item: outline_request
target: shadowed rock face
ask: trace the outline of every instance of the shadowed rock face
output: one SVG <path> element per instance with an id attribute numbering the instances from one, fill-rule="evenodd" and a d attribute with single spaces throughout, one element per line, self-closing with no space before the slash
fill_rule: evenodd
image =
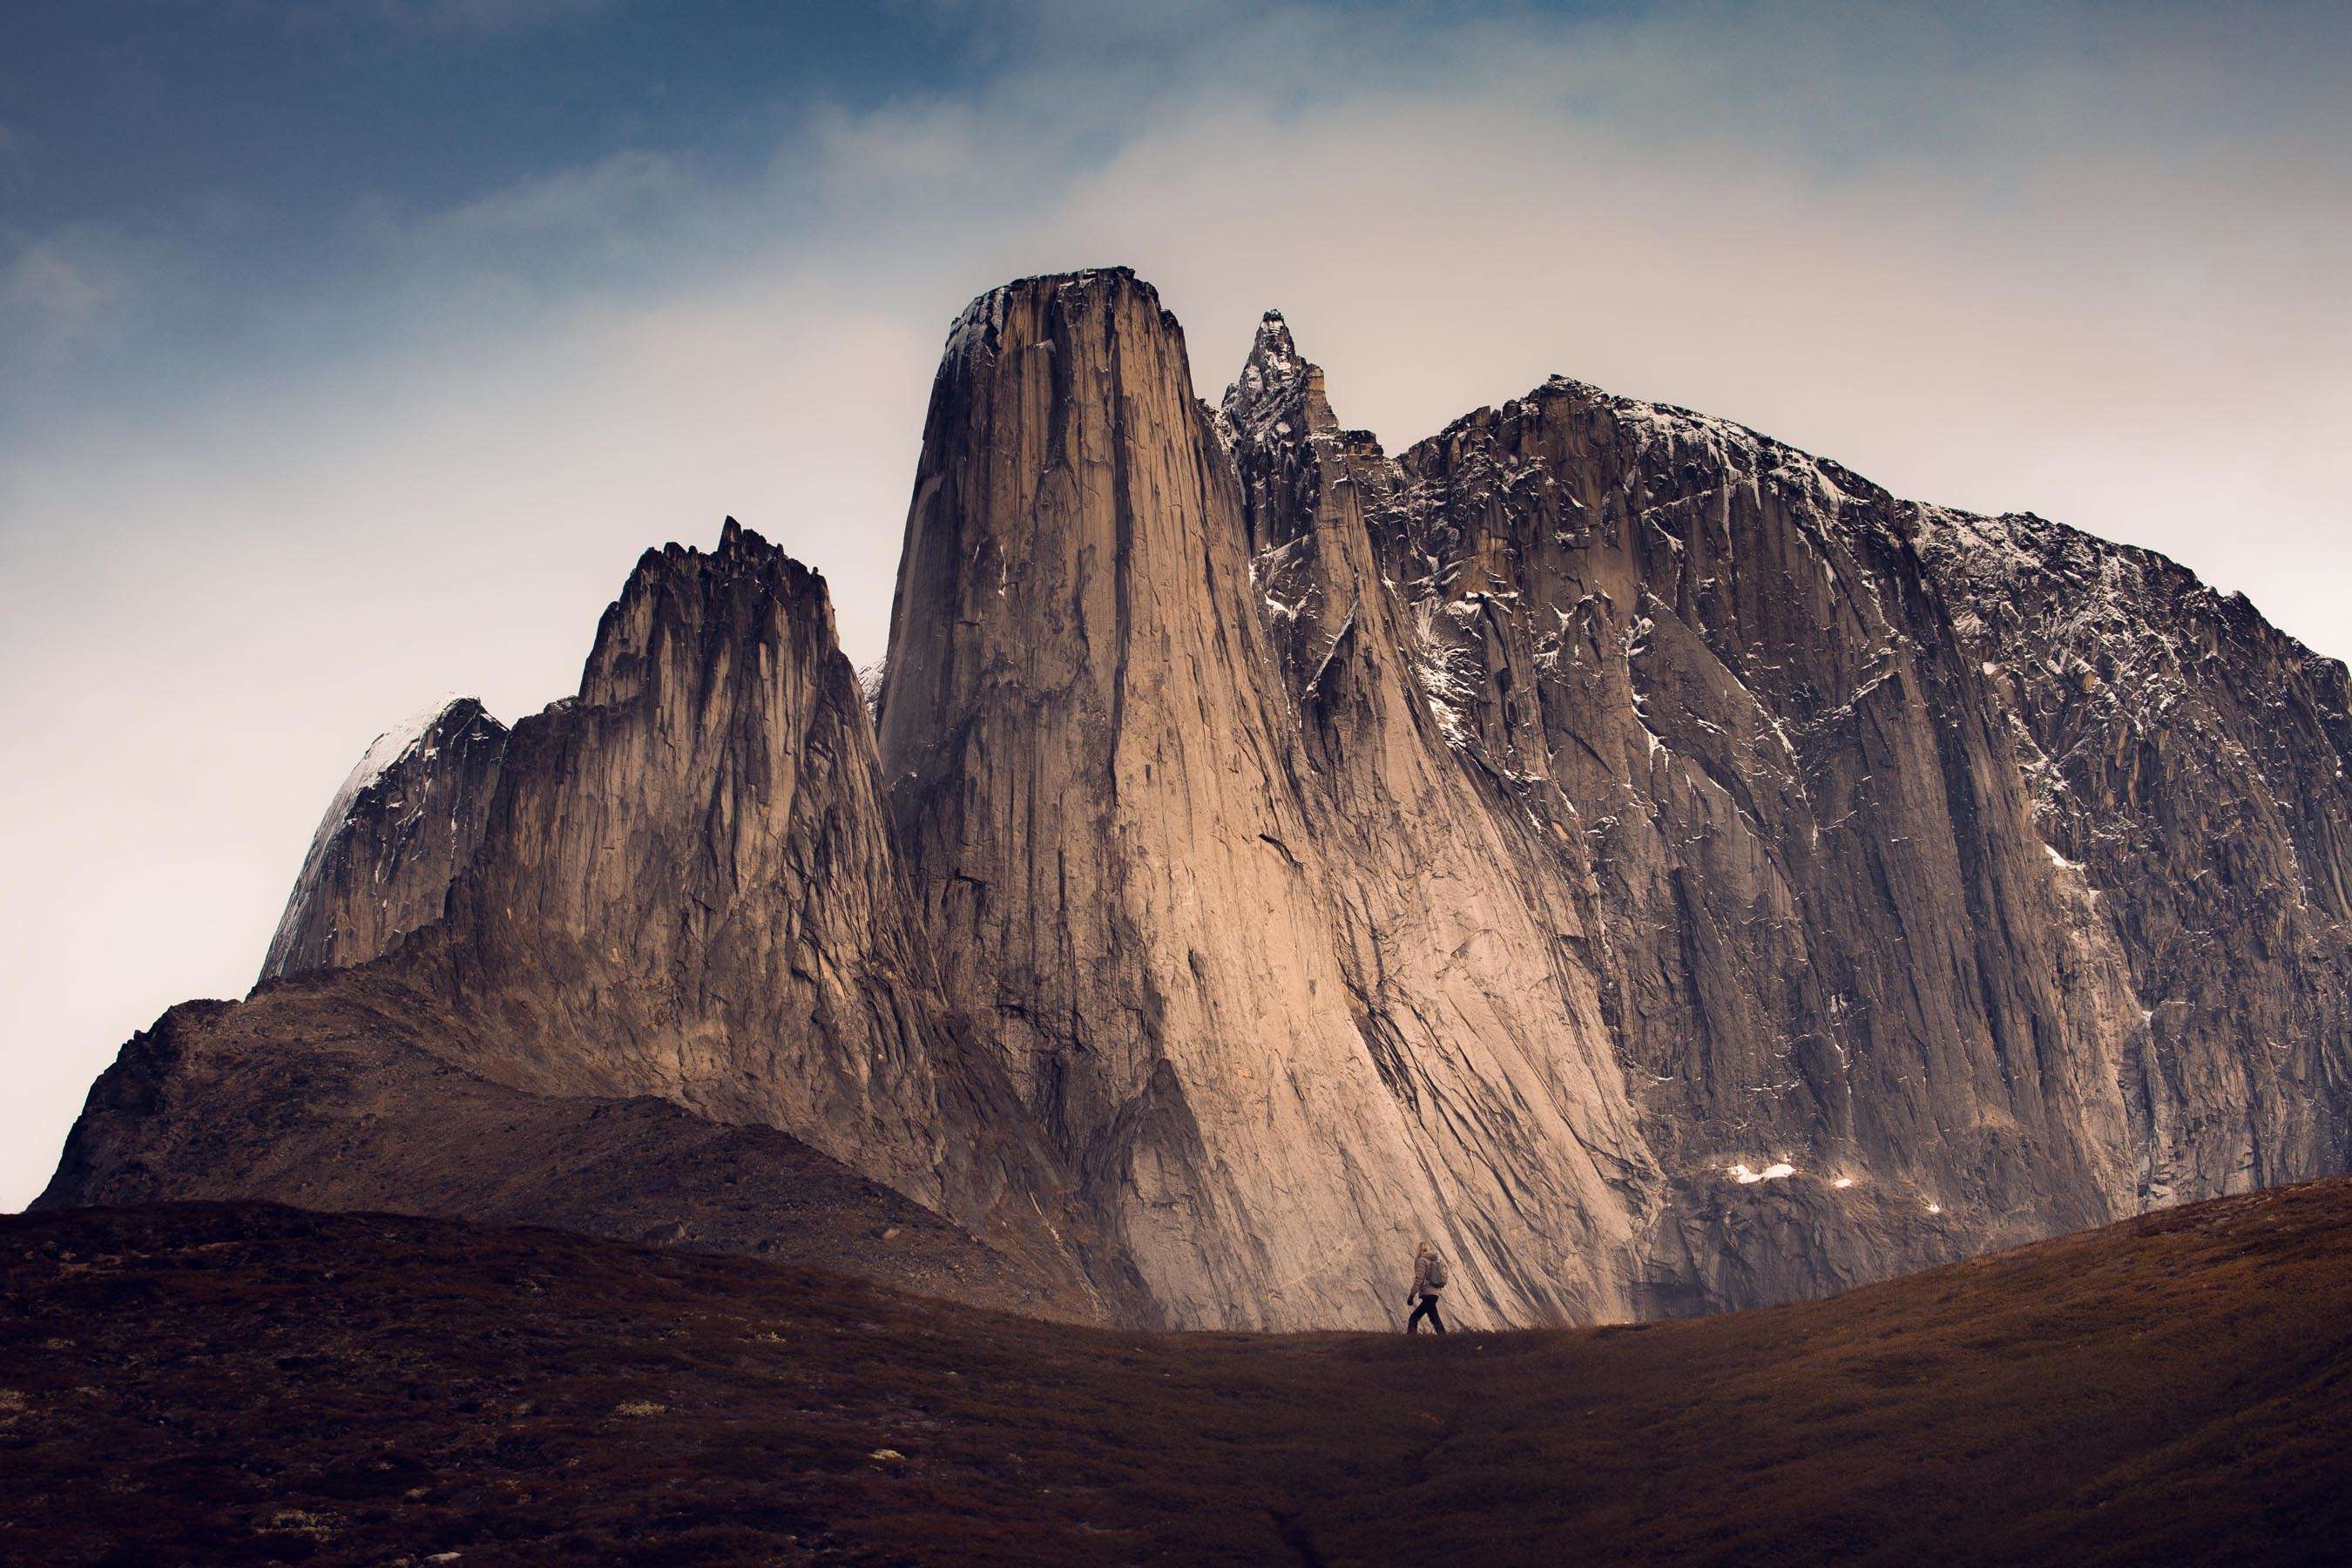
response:
<path id="1" fill-rule="evenodd" d="M 509 731 L 472 698 L 461 697 L 379 737 L 334 797 L 314 837 L 262 968 L 261 980 L 363 963 L 388 950 L 402 935 L 439 921 L 449 884 L 469 861 L 482 837 Z"/>
<path id="2" fill-rule="evenodd" d="M 313 1209 L 433 1215 L 554 1226 L 635 1242 L 734 1253 L 886 1282 L 908 1290 L 1040 1316 L 1087 1321 L 1101 1315 L 1101 1303 L 1061 1258 L 986 1245 L 934 1213 L 769 1126 L 718 1124 L 662 1099 L 535 1095 L 482 1079 L 451 1060 L 450 1042 L 467 1035 L 442 998 L 389 965 L 267 986 L 249 1003 L 193 1002 L 176 1007 L 127 1045 L 93 1089 L 48 1192 L 36 1207 L 261 1197 Z"/>
<path id="3" fill-rule="evenodd" d="M 917 956 L 876 782 L 872 734 L 851 668 L 837 648 L 823 581 L 731 521 L 712 554 L 674 546 L 646 554 L 601 625 L 576 698 L 518 724 L 482 848 L 451 897 L 450 952 L 457 984 L 508 1025 L 489 1070 L 541 1092 L 660 1093 L 719 1120 L 776 1124 L 927 1202 L 941 1201 L 957 1121 L 941 1103 L 940 1063 L 956 1049 L 942 1029 L 929 964 Z"/>
<path id="4" fill-rule="evenodd" d="M 2345 668 L 2272 628 L 2242 596 L 2221 597 L 2173 562 L 2027 515 L 1986 519 L 1931 507 L 1903 508 L 1926 568 L 1954 606 L 1954 631 L 1986 679 L 2024 770 L 2038 832 L 2090 898 L 2126 956 L 2138 1010 L 2136 1055 L 2125 1088 L 2134 1117 L 2139 1202 L 2154 1205 L 2269 1185 L 2352 1163 L 2352 1088 L 2347 1074 L 2352 964 L 2352 801 L 2344 765 L 2352 750 Z"/>
<path id="5" fill-rule="evenodd" d="M 1883 492 L 1847 473 L 1736 427 L 1555 381 L 1525 399 L 1475 415 L 1407 452 L 1370 528 L 1385 572 L 1408 606 L 1412 656 L 1453 749 L 1589 850 L 1599 942 L 1592 956 L 1645 1131 L 1673 1182 L 1648 1222 L 1643 1304 L 1656 1311 L 1743 1304 L 1831 1289 L 1911 1262 L 2096 1222 L 2137 1206 L 2137 1154 L 2126 1078 L 2137 1067 L 2137 1009 L 2115 934 L 2035 834 L 2025 783 L 2000 715 Z M 1743 1184 L 1726 1172 L 1782 1166 L 1789 1176 Z"/>
<path id="6" fill-rule="evenodd" d="M 955 325 L 934 387 L 879 690 L 865 690 L 836 647 L 821 580 L 730 522 L 716 552 L 649 552 L 603 623 L 577 698 L 520 723 L 487 767 L 419 742 L 331 810 L 288 922 L 345 943 L 273 949 L 271 973 L 384 957 L 302 982 L 311 1012 L 260 997 L 203 1036 L 301 1057 L 321 1030 L 424 1053 L 534 1104 L 654 1095 L 713 1123 L 776 1127 L 957 1221 L 1104 1316 L 1177 1326 L 1374 1325 L 1392 1320 L 1413 1241 L 1433 1239 L 1453 1261 L 1449 1311 L 1476 1325 L 1693 1312 L 1806 1296 L 2158 1205 L 2345 1168 L 2352 824 L 2346 675 L 2165 562 L 2039 522 L 1924 509 L 1743 428 L 1559 379 L 1392 457 L 1335 418 L 1321 377 L 1273 314 L 1215 411 L 1195 400 L 1182 336 L 1149 286 L 1118 268 L 1017 282 L 982 297 Z M 142 1078 L 177 1119 L 141 1133 L 142 1089 L 81 1131 L 53 1194 L 190 1193 L 227 1142 L 291 1141 L 302 1161 L 237 1155 L 262 1196 L 274 1172 L 331 1166 L 335 1118 L 261 1124 L 186 1052 Z M 455 800 L 446 840 L 387 856 L 394 786 Z M 610 1190 L 564 1220 L 624 1235 L 637 1213 Z M 378 863 L 404 909 L 446 909 L 362 926 Z M 482 1160 L 520 1165 L 547 1144 L 483 1133 Z"/>
<path id="7" fill-rule="evenodd" d="M 1065 1182 L 1025 1124 L 994 1057 L 975 1049 L 945 1004 L 934 953 L 918 939 L 881 797 L 872 726 L 852 668 L 838 649 L 823 580 L 730 520 L 711 554 L 676 546 L 646 554 L 601 625 L 577 697 L 517 725 L 478 854 L 453 890 L 437 963 L 440 984 L 478 1021 L 464 1059 L 472 1069 L 541 1094 L 661 1095 L 716 1121 L 778 1126 L 864 1173 L 992 1236 L 1005 1227 L 1033 1239 L 1049 1227 Z"/>

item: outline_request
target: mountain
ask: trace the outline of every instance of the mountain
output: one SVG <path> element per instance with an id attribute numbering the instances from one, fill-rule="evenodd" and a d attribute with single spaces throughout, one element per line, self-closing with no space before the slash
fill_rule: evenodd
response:
<path id="1" fill-rule="evenodd" d="M 1517 403 L 1472 416 L 1403 455 L 1404 494 L 1375 527 L 1391 574 L 1434 613 L 1433 657 L 1462 675 L 1462 743 L 1546 805 L 1553 779 L 1586 831 L 1621 972 L 1617 1018 L 1672 1163 L 1698 1167 L 1664 1254 L 1687 1253 L 1702 1300 L 1758 1301 L 1867 1276 L 1873 1251 L 1893 1241 L 1911 1257 L 2021 1238 L 2166 1203 L 2344 1168 L 2346 1155 L 2345 674 L 2158 558 L 2022 520 L 1988 521 L 1900 502 L 1857 477 L 1736 426 L 1556 380 Z M 1717 1269 L 1737 1208 L 1709 1202 L 1706 1167 L 1738 1154 L 1893 1191 L 1913 1222 L 1893 1233 L 1832 1211 L 1776 1242 L 1762 1279 Z"/>
<path id="2" fill-rule="evenodd" d="M 1025 1144 L 1003 1111 L 1000 1069 L 951 1031 L 931 959 L 910 920 L 879 790 L 871 727 L 851 667 L 837 647 L 823 580 L 730 520 L 716 550 L 647 552 L 601 624 L 576 698 L 517 724 L 480 848 L 450 891 L 444 952 L 450 986 L 492 1026 L 468 1059 L 493 1077 L 545 1093 L 659 1094 L 720 1121 L 772 1124 L 928 1205 L 967 1213 L 1018 1202 L 1047 1177 L 1017 1165 Z"/>
<path id="3" fill-rule="evenodd" d="M 1488 1337 L 1116 1335 L 960 1307 L 808 1269 L 462 1222 L 211 1205 L 80 1210 L 0 1219 L 0 1554 L 19 1562 L 461 1562 L 1236 1563 L 2335 1563 L 2352 1516 L 2352 1413 L 2340 1393 L 2352 1370 L 2352 1186 L 2340 1179 L 2189 1206 L 1805 1305 L 1688 1321 Z"/>
<path id="4" fill-rule="evenodd" d="M 1919 553 L 1955 610 L 1954 632 L 1991 685 L 2031 785 L 2032 814 L 2054 860 L 2070 863 L 2097 897 L 2127 960 L 2147 1036 L 2137 1084 L 2140 1200 L 2150 1203 L 2265 1185 L 2352 1163 L 2344 1048 L 2352 890 L 2352 799 L 2347 799 L 2344 760 L 2352 753 L 2346 669 L 2270 626 L 2242 595 L 2219 596 L 2176 563 L 2028 515 L 1990 519 L 1913 506 Z"/>
<path id="5" fill-rule="evenodd" d="M 461 1080 L 546 1102 L 666 1100 L 704 1138 L 765 1126 L 936 1213 L 1060 1301 L 1118 1323 L 1272 1329 L 1384 1324 L 1416 1239 L 1452 1259 L 1455 1315 L 1490 1327 L 1676 1316 L 1808 1297 L 2166 1205 L 2346 1169 L 2349 1124 L 2347 675 L 2168 563 L 2039 521 L 1925 508 L 1739 426 L 1558 378 L 1395 454 L 1336 417 L 1323 376 L 1272 313 L 1217 406 L 1198 400 L 1181 328 L 1129 271 L 1023 279 L 980 297 L 950 331 L 914 480 L 887 661 L 864 681 L 837 649 L 822 580 L 730 520 L 716 549 L 648 552 L 600 626 L 578 695 L 514 726 L 492 769 L 404 740 L 329 815 L 313 862 L 389 868 L 399 919 L 366 915 L 373 880 L 306 866 L 288 924 L 365 934 L 282 973 L 187 1038 L 286 1067 L 322 1104 L 272 1131 L 194 1047 L 94 1100 L 46 1204 L 108 1195 L 296 1198 L 270 1141 L 326 1152 L 351 1089 L 300 1066 L 341 1040 L 432 1100 Z M 412 794 L 456 802 L 426 852 L 388 853 Z M 611 1187 L 562 1222 L 631 1237 L 644 1206 Z M 521 1180 L 549 1145 L 484 1132 L 477 1159 Z M 446 1184 L 398 1207 L 490 1214 Z M 372 1153 L 367 1191 L 397 1198 L 407 1173 Z"/>

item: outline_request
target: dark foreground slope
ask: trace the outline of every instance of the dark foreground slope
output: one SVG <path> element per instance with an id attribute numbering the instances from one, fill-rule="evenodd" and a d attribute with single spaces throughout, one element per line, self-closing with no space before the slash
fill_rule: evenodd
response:
<path id="1" fill-rule="evenodd" d="M 2352 1183 L 2338 1179 L 2182 1208 L 1815 1302 L 1690 1322 L 1417 1342 L 1378 1336 L 1152 1335 L 1055 1327 L 747 1261 L 441 1221 L 215 1205 L 55 1211 L 0 1223 L 0 1559 L 48 1563 L 202 1561 L 713 1562 L 1287 1562 L 2326 1561 L 2352 1525 L 2345 1376 L 2352 1367 Z"/>

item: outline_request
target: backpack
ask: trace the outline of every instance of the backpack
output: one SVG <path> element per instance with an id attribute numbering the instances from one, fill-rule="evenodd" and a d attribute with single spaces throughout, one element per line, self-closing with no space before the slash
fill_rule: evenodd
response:
<path id="1" fill-rule="evenodd" d="M 1441 1258 L 1433 1254 L 1427 1260 L 1424 1271 L 1424 1283 L 1427 1289 L 1441 1289 L 1447 1284 L 1447 1273 Z"/>

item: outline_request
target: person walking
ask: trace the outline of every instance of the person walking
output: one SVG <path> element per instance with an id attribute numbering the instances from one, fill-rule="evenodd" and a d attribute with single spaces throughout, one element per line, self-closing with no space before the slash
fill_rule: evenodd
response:
<path id="1" fill-rule="evenodd" d="M 1408 1294 L 1408 1303 L 1419 1302 L 1409 1319 L 1406 1332 L 1418 1333 L 1420 1322 L 1426 1318 L 1436 1333 L 1443 1335 L 1448 1331 L 1438 1310 L 1440 1296 L 1447 1281 L 1447 1273 L 1443 1261 L 1430 1244 L 1425 1241 L 1419 1246 L 1415 1256 L 1412 1283 Z"/>

